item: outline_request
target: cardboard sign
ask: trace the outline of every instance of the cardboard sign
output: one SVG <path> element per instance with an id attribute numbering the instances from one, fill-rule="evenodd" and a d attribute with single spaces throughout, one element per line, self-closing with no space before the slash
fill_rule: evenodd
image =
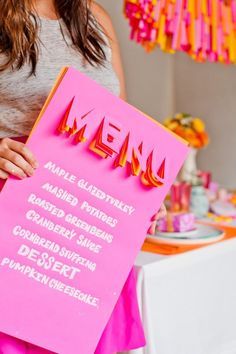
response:
<path id="1" fill-rule="evenodd" d="M 49 97 L 27 143 L 41 164 L 33 177 L 22 180 L 10 178 L 0 196 L 0 281 L 1 285 L 0 298 L 0 331 L 61 354 L 92 354 L 109 319 L 130 270 L 141 247 L 154 214 L 158 211 L 186 156 L 188 148 L 184 142 L 169 132 L 158 123 L 113 95 L 96 83 L 74 69 L 70 68 L 64 70 Z"/>

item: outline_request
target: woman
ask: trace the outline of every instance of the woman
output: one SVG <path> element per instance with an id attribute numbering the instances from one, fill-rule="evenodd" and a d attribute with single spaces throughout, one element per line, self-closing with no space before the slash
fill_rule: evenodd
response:
<path id="1" fill-rule="evenodd" d="M 81 0 L 5 0 L 0 2 L 0 179 L 5 180 L 10 174 L 22 179 L 33 175 L 38 165 L 37 158 L 24 144 L 25 139 L 29 134 L 41 108 L 61 68 L 65 66 L 73 66 L 124 99 L 126 98 L 124 78 L 118 44 L 110 18 L 100 6 L 93 2 Z M 102 354 L 125 350 L 144 345 L 144 339 L 137 308 L 137 304 L 135 296 L 135 284 L 133 272 L 131 272 L 111 318 L 104 332 L 96 352 Z M 50 353 L 44 350 L 2 334 L 0 334 L 0 354 Z M 120 327 L 119 334 L 113 335 L 113 322 Z M 126 304 L 126 313 L 124 313 L 124 300 Z M 117 323 L 117 316 L 120 320 L 121 324 Z M 123 322 L 130 325 L 126 327 Z"/>

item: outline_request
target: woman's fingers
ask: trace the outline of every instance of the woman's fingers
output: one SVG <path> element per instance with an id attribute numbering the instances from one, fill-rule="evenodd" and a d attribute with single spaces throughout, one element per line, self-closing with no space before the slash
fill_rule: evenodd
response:
<path id="1" fill-rule="evenodd" d="M 12 150 L 22 156 L 34 169 L 38 167 L 38 163 L 35 157 L 31 151 L 26 147 L 26 145 L 20 142 L 15 141 L 11 139 L 8 139 L 7 144 L 11 150 Z"/>
<path id="2" fill-rule="evenodd" d="M 13 175 L 21 179 L 34 174 L 34 169 L 38 167 L 38 164 L 34 156 L 30 150 L 22 143 L 8 138 L 3 138 L 5 139 L 0 140 L 0 178 L 6 179 L 9 174 Z"/>
<path id="3" fill-rule="evenodd" d="M 4 155 L 4 159 L 8 160 L 9 161 L 22 171 L 25 175 L 31 176 L 33 175 L 35 170 L 34 169 L 30 163 L 25 160 L 22 156 L 15 152 L 11 150 L 6 150 L 5 154 Z"/>
<path id="4" fill-rule="evenodd" d="M 0 179 L 7 179 L 9 176 L 10 175 L 6 172 L 0 169 Z"/>
<path id="5" fill-rule="evenodd" d="M 158 216 L 157 220 L 159 220 L 163 218 L 167 215 L 167 211 L 165 205 L 163 204 L 158 214 Z"/>
<path id="6" fill-rule="evenodd" d="M 160 210 L 153 216 L 152 221 L 153 221 L 148 231 L 148 233 L 153 235 L 154 234 L 155 234 L 156 227 L 157 221 L 165 217 L 167 213 L 166 208 L 164 204 L 162 204 Z"/>
<path id="7" fill-rule="evenodd" d="M 167 213 L 166 208 L 164 204 L 162 204 L 160 210 L 153 216 L 152 221 L 157 221 L 165 217 Z"/>
<path id="8" fill-rule="evenodd" d="M 8 160 L 4 159 L 5 158 L 0 158 L 0 170 L 4 172 L 5 173 L 10 174 L 17 177 L 21 179 L 26 178 L 27 176 L 22 169 L 17 166 Z"/>
<path id="9" fill-rule="evenodd" d="M 152 222 L 152 223 L 148 231 L 149 234 L 154 235 L 155 234 L 156 226 L 156 221 Z"/>

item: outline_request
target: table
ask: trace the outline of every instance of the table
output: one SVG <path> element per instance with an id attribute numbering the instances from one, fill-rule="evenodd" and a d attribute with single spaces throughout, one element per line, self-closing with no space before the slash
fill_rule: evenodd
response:
<path id="1" fill-rule="evenodd" d="M 129 354 L 236 354 L 236 239 L 235 238 L 183 254 L 172 256 L 166 256 L 141 252 L 136 261 L 138 276 L 137 288 L 140 308 L 146 334 L 147 344 L 146 348 L 130 351 Z"/>

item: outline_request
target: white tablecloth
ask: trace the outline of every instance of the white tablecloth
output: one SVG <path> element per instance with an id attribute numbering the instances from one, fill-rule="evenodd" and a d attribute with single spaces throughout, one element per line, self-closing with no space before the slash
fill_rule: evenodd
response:
<path id="1" fill-rule="evenodd" d="M 236 354 L 236 238 L 224 242 L 176 256 L 164 256 L 141 252 L 136 262 L 138 270 L 138 296 L 148 345 L 143 349 L 135 350 L 128 353 L 133 354 Z"/>

